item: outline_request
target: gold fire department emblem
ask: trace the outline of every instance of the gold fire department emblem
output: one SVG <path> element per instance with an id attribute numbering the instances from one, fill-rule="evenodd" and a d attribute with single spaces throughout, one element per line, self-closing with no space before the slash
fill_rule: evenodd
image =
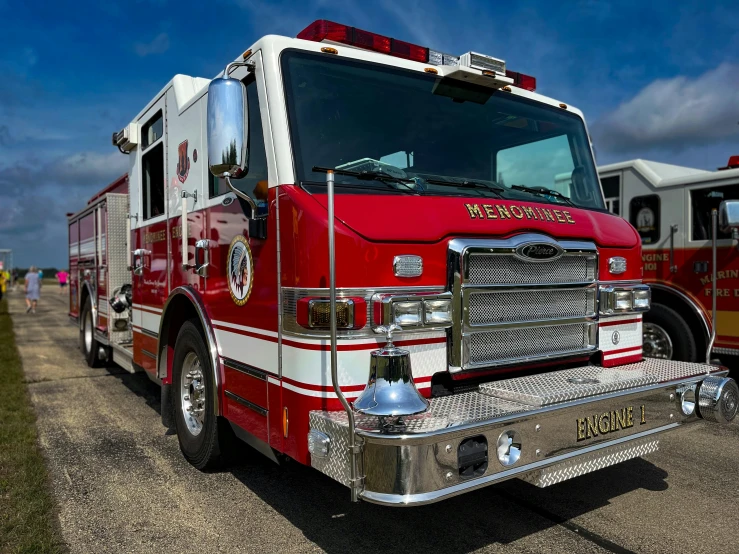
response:
<path id="1" fill-rule="evenodd" d="M 253 283 L 253 260 L 248 241 L 243 235 L 237 235 L 231 242 L 228 255 L 228 284 L 230 293 L 233 300 L 238 306 L 242 306 L 247 302 L 251 292 Z"/>

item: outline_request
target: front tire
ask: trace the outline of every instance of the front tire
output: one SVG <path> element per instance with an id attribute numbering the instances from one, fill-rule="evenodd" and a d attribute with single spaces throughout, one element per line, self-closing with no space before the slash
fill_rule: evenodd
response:
<path id="1" fill-rule="evenodd" d="M 82 313 L 82 323 L 80 331 L 80 347 L 82 352 L 89 367 L 96 367 L 100 365 L 100 360 L 98 356 L 100 345 L 95 338 L 95 327 L 93 317 L 92 306 L 89 296 L 86 300 Z"/>
<path id="2" fill-rule="evenodd" d="M 697 358 L 697 348 L 695 339 L 688 325 L 678 312 L 666 306 L 659 304 L 653 304 L 650 309 L 643 317 L 643 352 L 645 357 L 650 357 L 691 362 L 695 362 Z"/>
<path id="3" fill-rule="evenodd" d="M 224 459 L 222 446 L 225 441 L 225 433 L 220 429 L 223 425 L 215 414 L 213 408 L 213 399 L 215 395 L 215 385 L 212 365 L 200 330 L 193 321 L 188 321 L 183 324 L 176 340 L 173 362 L 173 372 L 172 379 L 175 426 L 181 450 L 184 456 L 192 465 L 201 470 L 212 470 L 222 465 Z"/>

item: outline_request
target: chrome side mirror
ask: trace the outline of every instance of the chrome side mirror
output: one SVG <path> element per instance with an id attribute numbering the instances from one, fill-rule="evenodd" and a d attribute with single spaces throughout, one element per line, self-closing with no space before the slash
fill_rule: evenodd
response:
<path id="1" fill-rule="evenodd" d="M 208 159 L 209 169 L 214 176 L 224 179 L 233 193 L 247 203 L 251 210 L 251 214 L 246 214 L 249 218 L 249 238 L 265 239 L 267 235 L 266 217 L 259 215 L 255 200 L 233 185 L 231 179 L 238 179 L 244 177 L 248 171 L 249 148 L 248 139 L 249 135 L 248 106 L 246 87 L 241 81 L 229 77 L 231 68 L 241 66 L 254 67 L 250 62 L 232 62 L 225 68 L 223 77 L 212 80 L 208 89 L 207 122 Z"/>
<path id="2" fill-rule="evenodd" d="M 246 86 L 240 81 L 229 77 L 227 71 L 224 77 L 212 80 L 208 89 L 207 120 L 208 162 L 210 171 L 215 177 L 239 179 L 248 173 L 248 116 Z"/>
<path id="3" fill-rule="evenodd" d="M 726 201 L 722 201 L 719 207 L 719 227 L 721 231 L 726 233 L 732 230 L 739 230 L 739 200 L 728 200 Z"/>

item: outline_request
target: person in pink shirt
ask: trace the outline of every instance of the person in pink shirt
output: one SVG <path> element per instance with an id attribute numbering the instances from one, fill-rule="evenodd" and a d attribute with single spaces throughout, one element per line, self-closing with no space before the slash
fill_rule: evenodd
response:
<path id="1" fill-rule="evenodd" d="M 67 286 L 67 282 L 69 274 L 63 269 L 56 274 L 56 279 L 57 277 L 60 287 L 60 294 L 63 294 L 65 291 Z"/>

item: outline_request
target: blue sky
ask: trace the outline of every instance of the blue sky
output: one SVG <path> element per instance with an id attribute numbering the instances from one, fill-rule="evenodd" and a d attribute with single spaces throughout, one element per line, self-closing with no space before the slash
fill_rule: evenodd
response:
<path id="1" fill-rule="evenodd" d="M 314 19 L 326 18 L 452 53 L 476 51 L 504 58 L 512 69 L 537 76 L 538 91 L 583 109 L 590 127 L 600 164 L 639 157 L 709 169 L 724 165 L 730 154 L 739 154 L 739 13 L 734 2 L 602 2 L 593 0 L 573 2 L 521 2 L 380 0 L 294 1 L 212 0 L 208 2 L 135 1 L 110 3 L 95 1 L 22 3 L 17 0 L 0 0 L 0 167 L 0 248 L 14 248 L 17 265 L 66 266 L 66 212 L 78 210 L 92 193 L 124 171 L 126 160 L 110 144 L 111 133 L 123 127 L 176 72 L 211 78 L 262 34 L 294 35 Z"/>

